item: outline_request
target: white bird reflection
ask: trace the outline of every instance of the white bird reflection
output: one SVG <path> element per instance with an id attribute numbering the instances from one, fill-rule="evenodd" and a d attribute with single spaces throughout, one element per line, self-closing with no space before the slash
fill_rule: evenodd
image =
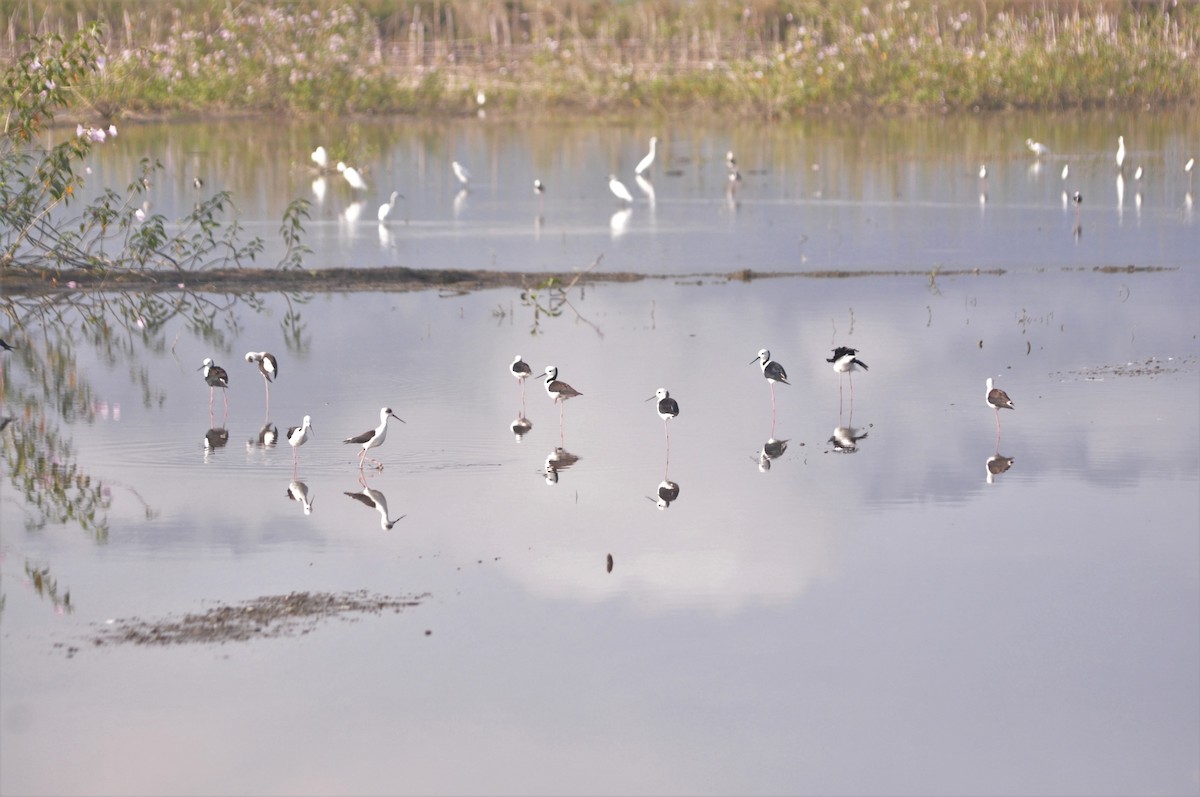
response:
<path id="1" fill-rule="evenodd" d="M 632 214 L 632 209 L 627 207 L 613 213 L 610 219 L 610 225 L 611 235 L 614 239 L 623 235 L 627 229 L 629 220 Z"/>
<path id="2" fill-rule="evenodd" d="M 356 223 L 360 216 L 365 203 L 360 200 L 356 200 L 346 207 L 342 214 L 344 221 L 350 224 Z"/>
<path id="3" fill-rule="evenodd" d="M 634 179 L 639 188 L 646 197 L 648 201 L 650 209 L 653 210 L 655 205 L 656 195 L 654 187 L 652 183 L 640 174 L 636 174 Z"/>
<path id="4" fill-rule="evenodd" d="M 287 497 L 291 500 L 299 502 L 305 515 L 311 515 L 313 508 L 313 499 L 310 495 L 308 486 L 303 481 L 291 481 L 287 489 Z"/>
<path id="5" fill-rule="evenodd" d="M 394 520 L 390 520 L 386 496 L 381 491 L 367 486 L 364 480 L 360 477 L 359 482 L 363 489 L 358 492 L 345 492 L 344 494 L 365 505 L 376 510 L 380 517 L 380 528 L 384 530 L 391 530 L 396 523 L 407 515 L 402 515 Z"/>

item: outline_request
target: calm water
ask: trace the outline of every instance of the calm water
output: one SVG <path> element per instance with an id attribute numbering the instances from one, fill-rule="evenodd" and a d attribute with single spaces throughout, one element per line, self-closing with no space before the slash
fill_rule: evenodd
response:
<path id="1" fill-rule="evenodd" d="M 539 271 L 588 265 L 669 276 L 734 270 L 913 270 L 913 275 L 731 281 L 705 276 L 575 288 L 558 318 L 536 313 L 516 291 L 333 294 L 219 301 L 211 330 L 175 315 L 160 328 L 99 338 L 28 318 L 3 334 L 22 348 L 2 354 L 5 473 L 0 485 L 0 792 L 18 794 L 770 793 L 787 794 L 1190 794 L 1200 788 L 1200 300 L 1195 223 L 1181 165 L 1198 140 L 1196 116 L 912 120 L 727 132 L 690 126 L 643 128 L 371 125 L 350 128 L 351 150 L 369 169 L 373 195 L 356 225 L 338 221 L 349 192 L 331 184 L 311 226 L 316 264 L 490 267 Z M 93 170 L 123 183 L 138 151 L 163 151 L 180 187 L 156 186 L 158 208 L 188 201 L 193 172 L 233 190 L 249 224 L 271 236 L 287 198 L 308 189 L 307 152 L 336 134 L 296 125 L 126 129 Z M 165 618 L 269 594 L 358 591 L 427 596 L 403 613 L 324 622 L 307 635 L 226 645 L 96 648 L 90 640 L 111 618 Z M 604 177 L 615 169 L 627 178 L 653 132 L 661 137 L 653 206 L 639 194 L 622 233 Z M 58 519 L 52 482 L 20 456 L 23 441 L 91 479 L 68 492 L 77 510 L 95 488 L 105 531 L 86 515 Z M 293 478 L 290 446 L 256 446 L 265 419 L 283 430 L 311 414 L 315 435 L 298 453 L 312 513 L 286 495 Z M 539 371 L 550 363 L 582 394 L 558 413 L 537 379 L 522 388 L 506 371 L 518 351 Z M 1086 202 L 1063 210 L 1059 159 L 1034 172 L 1022 142 L 1031 134 L 1063 152 Z M 401 416 L 360 483 L 354 448 L 339 441 L 374 426 L 384 404 Z M 230 370 L 229 414 L 214 406 L 197 368 L 207 355 Z M 385 173 L 407 199 L 382 244 L 374 214 Z M 825 359 L 834 345 L 854 345 L 871 369 L 842 384 Z M 241 355 L 265 348 L 281 360 L 267 415 L 262 380 Z M 681 402 L 666 458 L 663 423 L 646 400 L 661 386 Z M 1014 398 L 999 435 L 983 389 L 989 375 Z M 771 390 L 751 358 L 767 346 L 793 382 Z M 724 151 L 735 148 L 744 177 L 738 205 L 724 197 Z M 1119 130 L 1132 150 L 1120 206 L 1110 156 Z M 455 216 L 454 157 L 477 175 Z M 348 496 L 366 485 L 387 497 L 385 516 Z M 856 428 L 857 451 L 830 442 L 836 426 Z M 1105 274 L 1090 267 L 1129 264 L 1166 269 Z M 979 203 L 978 162 L 989 163 L 988 201 Z M 1010 470 L 987 479 L 989 458 L 1012 457 Z M 209 428 L 227 429 L 227 445 L 205 450 Z M 664 479 L 679 487 L 667 508 L 655 502 Z M 541 207 L 529 187 L 538 175 L 551 187 Z M 1145 164 L 1138 206 L 1130 163 Z M 524 415 L 533 428 L 518 441 L 510 425 Z M 979 267 L 1004 274 L 929 274 Z"/>

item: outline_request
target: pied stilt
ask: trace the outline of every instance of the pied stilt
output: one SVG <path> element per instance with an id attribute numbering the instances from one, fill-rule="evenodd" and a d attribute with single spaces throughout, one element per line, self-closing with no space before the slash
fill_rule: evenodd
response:
<path id="1" fill-rule="evenodd" d="M 293 449 L 294 475 L 298 464 L 297 451 L 298 447 L 307 442 L 309 434 L 311 430 L 311 419 L 309 415 L 305 415 L 301 426 L 295 427 L 290 427 L 287 431 L 287 440 Z"/>
<path id="2" fill-rule="evenodd" d="M 834 349 L 831 357 L 825 360 L 832 364 L 833 370 L 841 375 L 850 372 L 851 400 L 853 406 L 853 382 L 852 373 L 857 370 L 869 370 L 868 366 L 856 357 L 858 350 L 850 347 L 839 346 Z M 839 402 L 841 397 L 841 379 L 839 379 Z"/>
<path id="3" fill-rule="evenodd" d="M 519 354 L 514 357 L 514 359 L 510 366 L 510 373 L 519 381 L 521 388 L 522 401 L 524 401 L 525 391 L 525 379 L 532 375 L 532 370 L 528 363 L 525 362 Z"/>
<path id="4" fill-rule="evenodd" d="M 663 419 L 664 425 L 664 436 L 668 454 L 669 457 L 669 436 L 668 421 L 678 416 L 680 412 L 679 404 L 675 399 L 670 397 L 668 389 L 663 388 L 659 388 L 654 395 L 645 400 L 646 401 L 657 399 L 656 408 L 659 417 Z"/>
<path id="5" fill-rule="evenodd" d="M 367 451 L 382 444 L 386 438 L 388 419 L 393 417 L 402 423 L 406 423 L 402 419 L 395 415 L 391 408 L 383 407 L 380 411 L 380 424 L 373 429 L 356 436 L 345 439 L 342 443 L 360 445 L 362 449 L 360 456 L 360 472 L 364 465 Z M 374 459 L 380 470 L 383 464 Z"/>
<path id="6" fill-rule="evenodd" d="M 554 365 L 546 366 L 544 373 L 545 379 L 545 389 L 549 397 L 560 406 L 560 447 L 563 441 L 563 408 L 566 400 L 583 395 L 569 384 L 557 379 L 558 370 Z"/>
<path id="7" fill-rule="evenodd" d="M 756 358 L 749 363 L 752 364 L 756 362 L 760 363 L 763 375 L 768 380 L 771 390 L 772 410 L 774 416 L 775 406 L 774 384 L 778 382 L 788 385 L 786 371 L 780 363 L 772 360 L 769 350 L 761 349 Z"/>
<path id="8" fill-rule="evenodd" d="M 224 368 L 217 366 L 211 358 L 205 358 L 198 370 L 202 370 L 204 379 L 210 387 L 210 415 L 216 387 L 220 387 L 227 392 L 223 393 L 225 411 L 228 412 L 227 390 L 229 383 L 228 374 Z"/>
<path id="9" fill-rule="evenodd" d="M 990 376 L 986 381 L 986 402 L 989 407 L 995 410 L 996 418 L 997 438 L 999 438 L 1000 428 L 999 411 L 1002 409 L 1015 409 L 1014 405 L 1011 399 L 1004 390 L 997 388 L 993 386 L 993 380 Z"/>
<path id="10" fill-rule="evenodd" d="M 267 352 L 246 352 L 245 357 L 246 362 L 257 364 L 259 372 L 263 376 L 266 394 L 266 405 L 267 414 L 269 418 L 269 385 L 278 375 L 278 364 L 275 356 Z"/>

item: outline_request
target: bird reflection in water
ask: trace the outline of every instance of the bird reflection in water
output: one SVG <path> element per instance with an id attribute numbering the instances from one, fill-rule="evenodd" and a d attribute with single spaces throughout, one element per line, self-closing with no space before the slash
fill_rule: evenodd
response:
<path id="1" fill-rule="evenodd" d="M 758 464 L 760 472 L 765 472 L 770 470 L 772 460 L 778 459 L 786 452 L 789 440 L 779 440 L 771 436 L 764 444 L 758 455 Z"/>
<path id="2" fill-rule="evenodd" d="M 381 491 L 367 486 L 364 478 L 360 476 L 359 483 L 363 489 L 358 492 L 345 492 L 346 495 L 377 511 L 380 517 L 380 529 L 389 530 L 407 515 L 402 515 L 394 520 L 390 520 L 386 496 Z"/>
<path id="3" fill-rule="evenodd" d="M 204 448 L 204 459 L 207 463 L 210 454 L 217 449 L 225 447 L 229 440 L 229 431 L 225 428 L 218 427 L 208 428 L 205 434 L 203 442 Z"/>
<path id="4" fill-rule="evenodd" d="M 664 479 L 658 486 L 656 491 L 657 499 L 651 498 L 649 499 L 655 502 L 658 509 L 664 510 L 670 507 L 671 503 L 678 499 L 680 492 L 680 488 L 677 482 L 672 481 L 668 479 Z"/>
<path id="5" fill-rule="evenodd" d="M 276 426 L 268 421 L 260 430 L 256 437 L 247 441 L 247 448 L 255 449 L 272 448 L 277 444 L 278 436 L 278 430 Z"/>
<path id="6" fill-rule="evenodd" d="M 510 429 L 514 435 L 516 442 L 521 442 L 523 437 L 531 431 L 533 427 L 532 423 L 522 414 L 510 424 Z"/>
<path id="7" fill-rule="evenodd" d="M 571 453 L 558 446 L 550 452 L 546 459 L 543 471 L 547 485 L 556 485 L 559 480 L 559 473 L 569 469 L 579 461 L 580 457 Z"/>
<path id="8" fill-rule="evenodd" d="M 994 483 L 994 478 L 1008 471 L 1012 466 L 1016 459 L 1002 455 L 997 452 L 989 457 L 986 461 L 985 469 L 986 473 L 986 483 L 990 484 Z"/>
<path id="9" fill-rule="evenodd" d="M 868 437 L 868 432 L 862 429 L 838 425 L 834 430 L 828 441 L 833 446 L 833 450 L 838 453 L 856 453 L 858 449 L 858 442 Z"/>
<path id="10" fill-rule="evenodd" d="M 303 481 L 290 481 L 286 494 L 288 498 L 301 504 L 303 511 L 306 516 L 311 514 L 313 509 L 313 499 L 310 495 L 308 486 Z"/>

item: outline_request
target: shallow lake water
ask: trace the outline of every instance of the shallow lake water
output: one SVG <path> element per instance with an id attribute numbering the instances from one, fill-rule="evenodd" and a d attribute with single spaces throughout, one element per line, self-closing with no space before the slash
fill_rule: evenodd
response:
<path id="1" fill-rule="evenodd" d="M 586 266 L 651 275 L 642 281 L 536 289 L 540 311 L 517 289 L 235 297 L 163 293 L 158 302 L 220 304 L 207 330 L 180 313 L 153 327 L 95 337 L 59 299 L 70 329 L 12 295 L 0 368 L 5 464 L 0 489 L 0 791 L 6 794 L 754 793 L 759 794 L 1189 794 L 1200 788 L 1200 289 L 1186 160 L 1197 143 L 1196 114 L 915 120 L 725 131 L 688 125 L 652 127 L 370 124 L 348 128 L 374 187 L 385 172 L 407 200 L 380 236 L 373 198 L 354 225 L 344 221 L 346 187 L 330 184 L 310 226 L 314 265 L 500 268 L 538 273 Z M 335 138 L 332 126 L 128 127 L 93 168 L 118 184 L 144 149 L 165 154 L 177 188 L 158 185 L 157 207 L 187 206 L 196 162 L 212 188 L 223 164 L 247 226 L 269 237 L 288 198 L 310 189 L 308 151 Z M 280 637 L 173 645 L 123 644 L 105 633 L 132 619 L 154 624 L 267 596 L 358 593 L 413 598 L 405 609 L 326 619 Z M 653 203 L 639 194 L 623 223 L 604 178 L 630 174 L 651 133 L 661 137 Z M 519 384 L 507 371 L 515 353 L 583 392 L 558 410 L 538 378 Z M 376 425 L 382 405 L 399 415 L 361 476 L 349 437 Z M 282 433 L 309 414 L 314 428 L 294 471 L 290 445 L 259 445 L 266 421 Z M 1144 178 L 1127 173 L 1120 206 L 1110 149 L 1122 129 Z M 207 356 L 229 369 L 228 414 L 196 371 Z M 835 345 L 855 346 L 870 369 L 839 378 L 826 360 Z M 281 362 L 270 398 L 244 352 L 266 349 Z M 787 368 L 789 385 L 770 387 L 752 358 L 765 346 Z M 650 397 L 661 386 L 681 404 L 667 437 Z M 1064 154 L 1036 171 L 1022 141 L 1033 134 Z M 733 147 L 744 175 L 736 202 L 725 194 L 724 152 Z M 997 423 L 983 396 L 989 375 L 1014 399 Z M 457 207 L 449 160 L 458 157 L 477 175 Z M 1061 206 L 1065 162 L 1085 203 Z M 798 273 L 745 281 L 719 276 L 740 269 Z M 529 187 L 540 175 L 551 188 L 540 202 Z"/>

